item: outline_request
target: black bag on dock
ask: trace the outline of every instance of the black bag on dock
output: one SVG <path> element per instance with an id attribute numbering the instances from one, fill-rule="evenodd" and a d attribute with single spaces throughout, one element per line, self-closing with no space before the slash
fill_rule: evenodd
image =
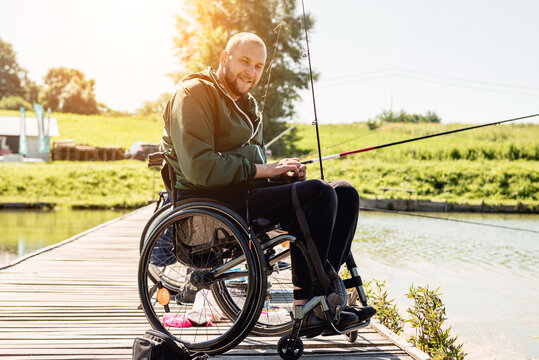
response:
<path id="1" fill-rule="evenodd" d="M 204 360 L 208 359 L 208 355 L 203 353 L 196 353 L 193 356 L 185 346 L 172 338 L 168 335 L 156 330 L 151 329 L 146 331 L 145 336 L 135 338 L 133 346 L 132 360 Z"/>

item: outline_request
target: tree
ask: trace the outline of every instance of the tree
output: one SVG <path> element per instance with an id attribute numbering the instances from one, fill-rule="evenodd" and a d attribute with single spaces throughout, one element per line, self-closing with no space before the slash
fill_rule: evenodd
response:
<path id="1" fill-rule="evenodd" d="M 69 69 L 64 67 L 50 68 L 45 77 L 44 82 L 46 87 L 43 101 L 46 107 L 50 107 L 53 111 L 68 112 L 82 114 L 96 114 L 99 112 L 97 103 L 94 92 L 95 80 L 92 79 L 86 80 L 84 73 L 76 69 Z"/>
<path id="2" fill-rule="evenodd" d="M 19 66 L 16 59 L 16 54 L 12 47 L 12 45 L 0 39 L 0 99 L 9 96 L 23 96 L 25 92 L 23 85 L 23 79 L 26 79 L 26 70 Z"/>
<path id="3" fill-rule="evenodd" d="M 22 107 L 23 107 L 27 110 L 32 110 L 32 105 L 22 97 L 18 96 L 6 96 L 0 99 L 0 109 L 17 110 L 18 110 Z"/>
<path id="4" fill-rule="evenodd" d="M 308 71 L 303 62 L 303 38 L 302 15 L 297 14 L 295 1 L 271 0 L 264 1 L 246 0 L 200 0 L 189 2 L 181 15 L 177 16 L 176 28 L 178 32 L 174 39 L 178 59 L 181 65 L 181 70 L 173 75 L 176 82 L 180 82 L 182 77 L 193 72 L 199 72 L 207 66 L 218 67 L 220 53 L 225 47 L 228 40 L 233 34 L 244 31 L 253 32 L 260 36 L 266 44 L 268 52 L 267 64 L 259 84 L 252 92 L 263 107 L 264 123 L 264 138 L 267 143 L 287 128 L 285 121 L 293 118 L 295 114 L 294 103 L 299 97 L 299 91 L 308 87 L 309 79 Z M 280 156 L 297 152 L 294 141 L 297 136 L 294 129 L 281 140 L 272 145 L 273 154 Z M 311 28 L 314 23 L 314 18 L 307 16 L 307 27 Z M 271 79 L 265 99 L 267 78 L 271 67 Z M 276 46 L 276 55 L 272 65 L 271 61 L 273 56 L 274 46 Z"/>
<path id="5" fill-rule="evenodd" d="M 170 93 L 166 92 L 161 94 L 156 101 L 145 101 L 139 109 L 137 109 L 137 115 L 146 116 L 157 114 L 161 116 L 163 112 L 167 102 L 171 95 Z"/>
<path id="6" fill-rule="evenodd" d="M 383 123 L 440 123 L 441 119 L 435 112 L 428 110 L 425 115 L 417 114 L 412 114 L 406 113 L 403 109 L 399 113 L 395 113 L 391 110 L 383 110 L 381 114 L 377 115 L 375 119 L 369 119 L 368 121 L 369 127 L 375 128 Z"/>

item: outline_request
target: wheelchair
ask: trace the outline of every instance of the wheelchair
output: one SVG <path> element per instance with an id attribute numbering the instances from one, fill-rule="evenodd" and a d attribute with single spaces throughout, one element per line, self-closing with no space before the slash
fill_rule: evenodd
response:
<path id="1" fill-rule="evenodd" d="M 254 219 L 248 222 L 229 207 L 214 200 L 201 198 L 177 201 L 175 192 L 162 193 L 157 209 L 144 228 L 140 242 L 141 253 L 138 271 L 138 287 L 143 310 L 152 327 L 177 339 L 193 352 L 203 351 L 211 355 L 223 353 L 233 348 L 251 334 L 257 336 L 282 336 L 277 345 L 278 354 L 284 359 L 298 359 L 304 351 L 301 336 L 314 336 L 301 331 L 302 320 L 307 312 L 318 306 L 324 310 L 330 334 L 345 334 L 350 343 L 357 339 L 357 329 L 369 325 L 369 320 L 344 330 L 337 330 L 330 314 L 326 296 L 316 296 L 304 306 L 293 306 L 293 288 L 290 261 L 290 245 L 295 244 L 306 254 L 310 251 L 302 244 L 295 242 L 295 237 L 279 228 L 278 224 L 272 224 L 266 219 Z M 345 288 L 352 290 L 347 303 L 353 306 L 358 300 L 366 307 L 367 300 L 355 261 L 350 253 L 346 263 L 352 277 L 343 281 Z M 150 166 L 162 165 L 163 159 L 162 155 L 150 157 Z M 174 184 L 173 171 L 168 171 L 170 184 Z M 329 284 L 321 282 L 327 294 Z M 172 193 L 169 204 L 162 203 Z M 311 263 L 313 269 L 321 266 Z M 165 163 L 164 170 L 171 166 Z"/>

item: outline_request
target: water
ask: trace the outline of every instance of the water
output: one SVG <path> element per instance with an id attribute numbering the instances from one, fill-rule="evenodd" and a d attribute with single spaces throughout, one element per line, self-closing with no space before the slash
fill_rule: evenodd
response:
<path id="1" fill-rule="evenodd" d="M 538 311 L 539 287 L 539 234 L 453 222 L 380 213 L 362 212 L 353 249 L 364 280 L 374 279 L 385 280 L 390 297 L 397 300 L 401 315 L 406 315 L 406 308 L 411 305 L 405 295 L 411 285 L 435 288 L 439 287 L 447 310 L 447 324 L 453 327 L 453 333 L 458 335 L 470 359 L 522 359 L 539 358 L 539 315 Z M 14 211 L 2 210 L 0 214 L 0 266 L 36 250 L 66 239 L 92 227 L 122 215 L 124 212 L 102 210 Z M 539 231 L 539 215 L 442 214 L 449 217 Z"/>
<path id="2" fill-rule="evenodd" d="M 397 301 L 401 315 L 406 316 L 406 309 L 412 304 L 405 296 L 411 286 L 429 286 L 430 290 L 439 287 L 447 310 L 447 323 L 459 337 L 457 343 L 464 342 L 464 351 L 469 353 L 469 359 L 522 359 L 539 358 L 539 232 L 539 215 L 449 214 L 440 215 L 466 220 L 534 230 L 535 233 L 392 214 L 362 212 L 355 241 L 352 249 L 364 280 L 374 279 L 385 280 L 389 296 Z"/>
<path id="3" fill-rule="evenodd" d="M 58 210 L 52 211 L 30 210 L 0 210 L 0 266 L 4 265 L 44 247 L 57 243 L 93 227 L 122 215 L 126 211 L 100 210 Z"/>

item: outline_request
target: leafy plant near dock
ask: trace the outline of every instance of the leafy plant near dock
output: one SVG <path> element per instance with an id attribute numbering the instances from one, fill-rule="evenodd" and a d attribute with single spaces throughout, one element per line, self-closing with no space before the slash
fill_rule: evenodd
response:
<path id="1" fill-rule="evenodd" d="M 370 301 L 370 305 L 374 307 L 377 311 L 376 316 L 382 324 L 390 329 L 398 335 L 402 333 L 404 326 L 404 318 L 399 313 L 396 305 L 393 299 L 389 299 L 387 292 L 385 289 L 385 281 L 381 281 L 374 279 L 374 286 L 372 286 L 372 282 L 369 282 L 366 287 L 367 289 L 367 295 Z"/>
<path id="2" fill-rule="evenodd" d="M 443 325 L 446 319 L 446 309 L 441 299 L 439 289 L 431 290 L 426 287 L 410 287 L 409 292 L 406 296 L 414 301 L 413 305 L 406 310 L 411 318 L 405 320 L 399 313 L 393 299 L 389 299 L 384 282 L 375 279 L 365 284 L 366 292 L 371 305 L 377 310 L 376 318 L 384 325 L 397 334 L 402 334 L 405 323 L 409 323 L 415 333 L 408 338 L 414 345 L 437 360 L 463 360 L 467 354 L 462 351 L 462 344 L 456 344 L 457 336 L 451 337 L 451 327 L 444 330 Z"/>
<path id="3" fill-rule="evenodd" d="M 446 310 L 440 297 L 439 289 L 429 291 L 428 287 L 421 287 L 415 288 L 412 284 L 410 291 L 407 295 L 408 299 L 413 299 L 414 303 L 413 307 L 408 309 L 408 313 L 412 316 L 408 321 L 416 331 L 415 335 L 411 335 L 410 339 L 415 346 L 424 351 L 429 353 L 435 359 L 452 359 L 459 360 L 464 359 L 466 354 L 462 351 L 462 344 L 456 345 L 457 336 L 451 337 L 450 333 L 451 327 L 444 330 L 441 328 L 446 319 Z"/>

